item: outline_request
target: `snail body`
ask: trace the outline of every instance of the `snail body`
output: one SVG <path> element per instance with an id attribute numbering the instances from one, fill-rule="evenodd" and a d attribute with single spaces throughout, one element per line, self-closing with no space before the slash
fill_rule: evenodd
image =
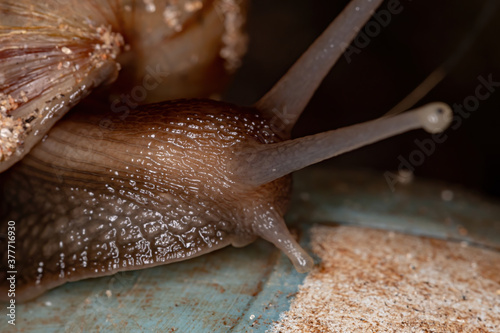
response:
<path id="1" fill-rule="evenodd" d="M 117 118 L 108 129 L 96 130 L 101 119 L 108 115 L 99 113 L 74 113 L 57 124 L 43 143 L 37 146 L 23 161 L 4 185 L 6 198 L 10 198 L 12 208 L 10 218 L 23 223 L 18 235 L 17 261 L 22 263 L 22 280 L 18 280 L 18 293 L 23 294 L 23 286 L 34 280 L 42 290 L 66 281 L 181 260 L 208 252 L 230 244 L 240 246 L 250 243 L 258 236 L 285 243 L 291 238 L 281 218 L 285 211 L 290 188 L 290 177 L 284 177 L 270 183 L 255 187 L 243 184 L 228 171 L 234 149 L 242 142 L 254 141 L 264 144 L 276 142 L 279 138 L 267 131 L 266 121 L 252 110 L 239 108 L 229 104 L 207 100 L 181 100 L 150 105 L 145 109 L 139 108 L 124 122 Z M 270 214 L 264 225 L 261 218 Z"/>
<path id="2" fill-rule="evenodd" d="M 245 2 L 241 0 L 128 1 L 93 1 L 77 2 L 56 0 L 45 3 L 27 0 L 22 2 L 5 0 L 0 5 L 0 127 L 4 130 L 0 142 L 0 171 L 4 171 L 23 158 L 63 115 L 98 87 L 115 82 L 120 72 L 120 80 L 104 91 L 112 109 L 123 119 L 129 109 L 144 103 L 184 97 L 208 97 L 219 92 L 228 79 L 228 74 L 236 68 L 245 50 L 246 39 L 242 30 Z"/>
<path id="3" fill-rule="evenodd" d="M 112 112 L 101 112 L 100 102 L 80 104 L 77 111 L 57 123 L 46 138 L 32 149 L 22 162 L 4 174 L 2 184 L 5 216 L 2 221 L 0 232 L 5 232 L 9 220 L 19 221 L 17 259 L 19 272 L 17 292 L 19 299 L 30 299 L 49 289 L 66 282 L 187 259 L 228 245 L 243 246 L 260 237 L 272 242 L 288 256 L 298 271 L 307 272 L 313 265 L 313 260 L 290 235 L 283 218 L 291 192 L 290 173 L 306 166 L 384 138 L 410 130 L 422 127 L 431 132 L 442 131 L 451 122 L 451 109 L 442 103 L 435 103 L 404 114 L 294 140 L 290 140 L 291 129 L 322 79 L 360 27 L 382 1 L 354 0 L 271 91 L 251 107 L 242 107 L 223 102 L 203 99 L 176 100 L 135 107 L 123 120 Z M 5 278 L 1 276 L 0 288 L 6 288 Z M 2 253 L 2 259 L 5 263 L 7 254 Z"/>

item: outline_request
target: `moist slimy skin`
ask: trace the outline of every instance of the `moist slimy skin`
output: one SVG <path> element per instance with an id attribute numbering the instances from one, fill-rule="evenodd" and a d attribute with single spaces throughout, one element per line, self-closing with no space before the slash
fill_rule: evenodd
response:
<path id="1" fill-rule="evenodd" d="M 117 117 L 106 104 L 98 102 L 84 102 L 53 127 L 45 138 L 40 142 L 16 165 L 1 175 L 2 207 L 0 233 L 6 233 L 9 219 L 16 221 L 17 300 L 27 300 L 68 281 L 113 274 L 119 271 L 143 268 L 188 259 L 229 245 L 244 246 L 261 237 L 272 243 L 285 253 L 300 273 L 312 269 L 313 261 L 290 234 L 283 219 L 291 190 L 290 173 L 323 160 L 391 136 L 419 128 L 432 132 L 444 130 L 451 121 L 451 109 L 443 103 L 433 103 L 397 116 L 379 119 L 332 131 L 292 140 L 289 133 L 323 78 L 382 0 L 354 0 L 346 8 L 278 83 L 260 100 L 251 107 L 243 107 L 223 102 L 204 99 L 183 99 L 143 105 L 131 110 L 126 117 Z M 1 297 L 7 296 L 6 266 L 0 272 Z M 7 262 L 7 252 L 1 252 L 2 265 Z"/>

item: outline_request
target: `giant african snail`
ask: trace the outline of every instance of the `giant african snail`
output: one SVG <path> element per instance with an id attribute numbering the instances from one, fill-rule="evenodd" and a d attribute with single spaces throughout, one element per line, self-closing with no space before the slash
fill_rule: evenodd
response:
<path id="1" fill-rule="evenodd" d="M 16 220 L 17 299 L 28 299 L 65 282 L 178 261 L 203 254 L 228 245 L 243 246 L 261 237 L 273 243 L 288 256 L 298 271 L 305 272 L 312 268 L 313 261 L 291 236 L 283 219 L 290 191 L 290 173 L 322 160 L 406 131 L 423 127 L 430 132 L 443 131 L 451 120 L 451 109 L 443 103 L 434 103 L 406 113 L 311 136 L 290 140 L 290 131 L 321 81 L 382 0 L 353 0 L 339 16 L 274 87 L 252 107 L 240 107 L 227 103 L 202 99 L 185 99 L 140 106 L 123 119 L 84 105 L 54 126 L 47 137 L 4 177 L 3 190 L 4 206 L 8 206 L 7 214 L 2 221 L 1 232 L 6 233 L 8 220 Z M 4 239 L 2 246 L 1 298 L 6 296 L 6 245 Z M 104 82 L 113 72 L 105 62 L 96 69 Z"/>

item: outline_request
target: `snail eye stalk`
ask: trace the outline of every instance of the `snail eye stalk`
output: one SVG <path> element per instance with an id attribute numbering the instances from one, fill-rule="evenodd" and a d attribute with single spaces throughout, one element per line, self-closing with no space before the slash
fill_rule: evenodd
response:
<path id="1" fill-rule="evenodd" d="M 360 29 L 370 18 L 383 1 L 379 0 L 353 0 L 346 7 L 277 83 L 260 100 L 255 103 L 255 107 L 270 119 L 279 119 L 283 125 L 283 136 L 288 137 L 293 127 L 324 78 L 356 36 Z"/>
<path id="2" fill-rule="evenodd" d="M 237 177 L 242 181 L 255 186 L 267 183 L 310 165 L 401 133 L 411 130 L 422 128 L 431 133 L 440 132 L 447 128 L 452 120 L 452 110 L 447 104 L 435 102 L 393 117 L 386 117 L 318 134 L 296 139 L 268 145 L 255 145 L 242 150 L 235 167 Z M 259 163 L 250 163 L 257 160 Z"/>

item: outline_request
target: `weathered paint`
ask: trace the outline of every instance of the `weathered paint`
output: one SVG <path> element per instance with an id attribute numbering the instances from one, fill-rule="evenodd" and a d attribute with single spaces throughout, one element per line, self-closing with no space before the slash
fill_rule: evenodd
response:
<path id="1" fill-rule="evenodd" d="M 17 304 L 15 331 L 69 331 L 73 332 L 118 330 L 124 331 L 231 332 L 266 332 L 289 307 L 306 275 L 295 272 L 289 261 L 270 244 L 260 241 L 242 249 L 230 247 L 192 260 L 141 271 L 120 273 L 114 276 L 71 283 L 55 289 L 26 304 Z M 318 222 L 335 231 L 338 224 L 360 225 L 440 238 L 451 238 L 455 241 L 466 241 L 487 246 L 489 251 L 498 255 L 500 244 L 500 205 L 496 202 L 447 185 L 418 181 L 406 186 L 398 185 L 393 193 L 380 173 L 345 171 L 336 171 L 318 166 L 297 173 L 295 179 L 295 192 L 288 220 L 301 235 L 302 243 L 307 245 L 311 226 Z M 0 332 L 14 331 L 7 323 L 6 316 L 2 315 Z M 442 199 L 443 190 L 453 191 L 453 199 L 448 201 Z M 333 291 L 318 290 L 318 295 Z M 376 264 L 371 274 L 378 274 Z M 332 243 L 333 250 L 339 245 Z M 383 232 L 384 238 L 391 234 Z M 474 248 L 470 246 L 463 251 Z"/>

